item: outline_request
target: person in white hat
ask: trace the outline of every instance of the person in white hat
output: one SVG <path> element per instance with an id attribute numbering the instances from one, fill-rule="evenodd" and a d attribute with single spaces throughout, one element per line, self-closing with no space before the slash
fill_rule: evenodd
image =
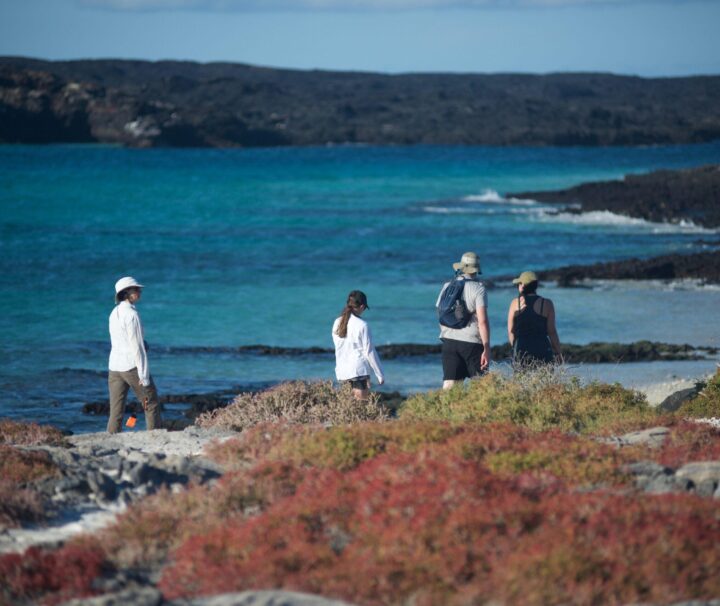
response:
<path id="1" fill-rule="evenodd" d="M 109 330 L 111 342 L 108 381 L 110 404 L 110 410 L 107 431 L 112 434 L 122 431 L 122 424 L 128 392 L 131 387 L 145 411 L 147 430 L 161 428 L 161 419 L 157 391 L 149 370 L 142 324 L 135 305 L 141 296 L 143 286 L 133 278 L 128 276 L 117 281 L 115 285 L 115 299 L 116 305 L 109 317 Z"/>
<path id="2" fill-rule="evenodd" d="M 457 278 L 444 284 L 439 295 L 436 305 L 440 314 L 440 338 L 442 342 L 443 389 L 451 389 L 457 381 L 482 375 L 487 371 L 491 360 L 490 329 L 487 311 L 488 301 L 484 284 L 477 279 L 481 272 L 480 261 L 477 254 L 473 252 L 467 252 L 462 255 L 460 262 L 452 264 Z M 455 328 L 445 324 L 442 315 L 446 291 L 451 286 L 461 286 L 456 304 L 461 306 L 464 317 Z"/>

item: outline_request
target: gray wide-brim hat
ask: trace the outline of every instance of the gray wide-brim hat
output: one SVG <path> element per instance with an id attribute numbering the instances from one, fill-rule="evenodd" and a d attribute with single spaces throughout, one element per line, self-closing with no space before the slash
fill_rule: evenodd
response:
<path id="1" fill-rule="evenodd" d="M 118 297 L 121 292 L 129 288 L 144 288 L 144 286 L 136 281 L 133 277 L 127 276 L 118 280 L 115 285 L 115 302 L 118 303 L 119 301 Z"/>
<path id="2" fill-rule="evenodd" d="M 482 273 L 479 258 L 477 254 L 473 252 L 467 252 L 462 255 L 460 262 L 453 264 L 453 269 L 457 271 L 461 271 L 464 273 L 475 273 L 479 274 Z"/>

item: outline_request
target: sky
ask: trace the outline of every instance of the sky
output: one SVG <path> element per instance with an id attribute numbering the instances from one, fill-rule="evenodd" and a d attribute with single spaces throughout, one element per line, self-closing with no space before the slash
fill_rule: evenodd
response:
<path id="1" fill-rule="evenodd" d="M 594 71 L 654 77 L 720 73 L 720 0 L 0 0 L 0 55 L 25 56 L 55 60 L 97 58 L 161 59 L 237 62 L 272 67 L 400 73 L 413 72 L 536 73 Z"/>

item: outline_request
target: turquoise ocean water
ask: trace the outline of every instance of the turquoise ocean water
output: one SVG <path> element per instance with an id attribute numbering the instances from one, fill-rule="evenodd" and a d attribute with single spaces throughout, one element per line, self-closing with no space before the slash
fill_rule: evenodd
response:
<path id="1" fill-rule="evenodd" d="M 438 335 L 433 305 L 441 282 L 452 275 L 451 265 L 466 250 L 478 251 L 487 277 L 570 264 L 700 250 L 720 234 L 690 225 L 659 225 L 603 213 L 559 214 L 545 205 L 505 198 L 506 192 L 561 188 L 592 180 L 621 178 L 624 174 L 720 162 L 720 143 L 703 145 L 637 148 L 338 147 L 248 150 L 135 150 L 96 146 L 0 146 L 0 415 L 51 422 L 83 432 L 104 428 L 105 419 L 80 415 L 82 403 L 106 398 L 107 317 L 113 306 L 113 283 L 122 275 L 133 275 L 147 286 L 139 307 L 150 346 L 150 366 L 161 393 L 196 393 L 297 378 L 333 378 L 332 356 L 270 357 L 230 353 L 211 348 L 257 344 L 297 347 L 331 347 L 330 328 L 350 289 L 365 290 L 371 307 L 367 315 L 377 343 L 436 343 Z M 543 291 L 556 301 L 561 340 L 569 342 L 654 340 L 717 346 L 720 289 L 684 284 L 598 284 L 587 288 L 561 289 L 550 286 Z M 387 360 L 387 389 L 408 392 L 436 387 L 442 379 L 438 359 Z M 489 293 L 493 343 L 506 341 L 505 315 L 513 290 L 503 284 Z M 639 372 L 652 374 L 657 365 L 638 365 Z"/>

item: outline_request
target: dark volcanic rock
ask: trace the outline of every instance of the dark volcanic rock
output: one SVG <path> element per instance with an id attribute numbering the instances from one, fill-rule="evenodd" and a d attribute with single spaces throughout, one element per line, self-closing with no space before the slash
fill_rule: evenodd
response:
<path id="1" fill-rule="evenodd" d="M 305 71 L 260 68 L 242 64 L 103 60 L 54 62 L 14 57 L 0 58 L 0 142 L 96 141 L 137 146 L 246 146 L 311 145 L 331 143 L 409 144 L 562 145 L 625 145 L 699 142 L 720 139 L 720 76 L 647 79 L 596 73 L 535 75 L 505 74 L 409 74 L 393 75 L 353 72 Z"/>
<path id="2" fill-rule="evenodd" d="M 663 280 L 698 279 L 705 283 L 720 284 L 720 250 L 690 254 L 673 254 L 645 259 L 633 259 L 587 265 L 573 265 L 550 270 L 537 271 L 539 279 L 545 281 L 555 281 L 561 286 L 569 286 L 585 279 L 638 280 Z M 511 280 L 509 276 L 497 280 L 496 282 Z"/>
<path id="3" fill-rule="evenodd" d="M 685 402 L 689 401 L 698 395 L 700 389 L 698 385 L 677 391 L 665 398 L 657 407 L 658 410 L 665 412 L 676 412 Z"/>
<path id="4" fill-rule="evenodd" d="M 559 191 L 527 192 L 507 195 L 515 197 L 553 203 L 580 204 L 582 212 L 605 210 L 618 214 L 659 222 L 677 223 L 683 221 L 691 221 L 695 224 L 713 228 L 720 226 L 720 164 L 684 170 L 664 170 L 641 175 L 629 175 L 619 181 L 594 182 Z"/>

